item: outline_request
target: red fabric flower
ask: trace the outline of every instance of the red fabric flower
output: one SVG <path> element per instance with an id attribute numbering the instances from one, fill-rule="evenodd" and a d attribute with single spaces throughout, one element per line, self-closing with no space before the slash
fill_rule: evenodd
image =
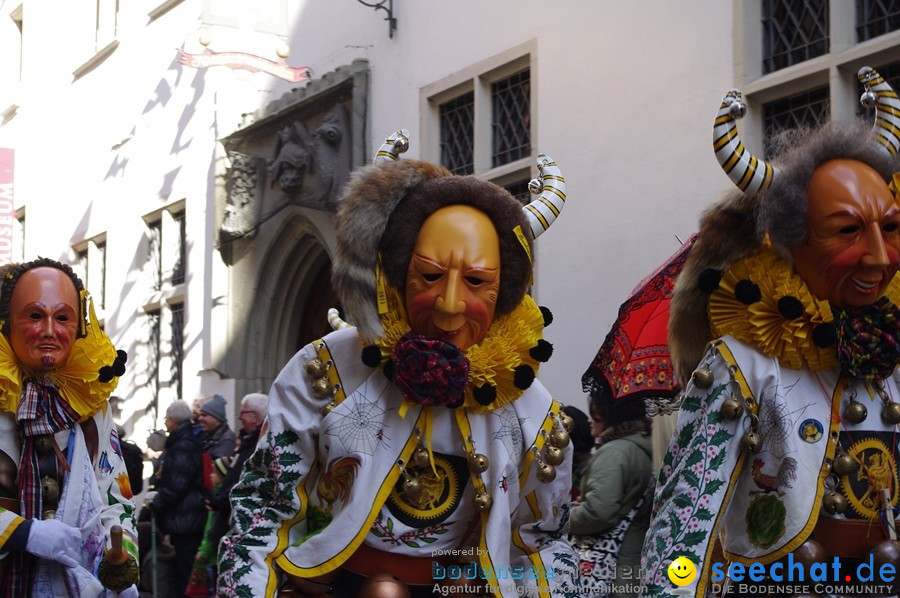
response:
<path id="1" fill-rule="evenodd" d="M 455 408 L 462 404 L 464 390 L 468 379 L 469 363 L 466 357 L 452 344 L 442 340 L 426 338 L 410 332 L 403 336 L 392 350 L 392 356 L 395 362 L 393 381 L 400 389 L 405 399 L 426 406 L 440 405 Z"/>

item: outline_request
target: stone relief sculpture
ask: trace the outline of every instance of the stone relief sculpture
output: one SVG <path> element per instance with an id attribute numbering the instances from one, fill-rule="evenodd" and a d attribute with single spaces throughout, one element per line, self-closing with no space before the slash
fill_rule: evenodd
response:
<path id="1" fill-rule="evenodd" d="M 296 122 L 291 125 L 287 125 L 278 133 L 274 159 L 269 162 L 268 172 L 271 189 L 277 183 L 285 193 L 292 194 L 296 192 L 302 187 L 305 174 L 312 169 L 312 157 L 309 147 L 309 135 L 303 123 Z"/>
<path id="2" fill-rule="evenodd" d="M 222 240 L 233 240 L 245 235 L 252 230 L 255 225 L 255 208 L 258 202 L 257 193 L 259 159 L 253 156 L 236 152 L 229 152 L 231 164 L 226 176 L 226 202 L 224 212 L 224 217 L 220 232 Z"/>

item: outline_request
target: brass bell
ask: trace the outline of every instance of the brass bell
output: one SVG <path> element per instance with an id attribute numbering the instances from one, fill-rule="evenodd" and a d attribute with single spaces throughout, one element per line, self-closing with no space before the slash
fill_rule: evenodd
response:
<path id="1" fill-rule="evenodd" d="M 565 412 L 560 412 L 560 420 L 564 428 L 567 432 L 571 432 L 574 427 L 574 419 Z"/>
<path id="2" fill-rule="evenodd" d="M 480 474 L 484 472 L 489 468 L 490 464 L 488 457 L 482 454 L 475 454 L 469 458 L 468 463 L 470 472 L 474 474 Z"/>
<path id="3" fill-rule="evenodd" d="M 45 454 L 53 448 L 53 444 L 56 440 L 50 435 L 43 435 L 35 437 L 34 442 L 36 451 L 41 455 Z"/>
<path id="4" fill-rule="evenodd" d="M 850 455 L 843 452 L 835 457 L 831 465 L 831 471 L 839 476 L 849 475 L 855 472 L 859 467 L 857 460 Z"/>
<path id="5" fill-rule="evenodd" d="M 321 378 L 326 375 L 328 369 L 325 363 L 318 358 L 314 358 L 306 363 L 306 370 L 311 378 Z"/>
<path id="6" fill-rule="evenodd" d="M 814 539 L 807 539 L 793 552 L 795 560 L 803 564 L 806 571 L 809 571 L 814 564 L 819 563 L 827 563 L 828 559 L 828 554 L 822 545 Z"/>
<path id="7" fill-rule="evenodd" d="M 368 598 L 410 598 L 411 594 L 408 585 L 398 578 L 387 573 L 380 573 L 367 577 L 360 587 L 358 596 L 364 596 Z"/>
<path id="8" fill-rule="evenodd" d="M 557 466 L 562 464 L 565 458 L 565 454 L 562 449 L 552 445 L 545 446 L 545 449 L 543 458 L 548 463 L 554 466 Z"/>
<path id="9" fill-rule="evenodd" d="M 56 509 L 47 509 L 43 511 L 42 510 L 41 519 L 46 520 L 54 519 L 56 514 Z"/>
<path id="10" fill-rule="evenodd" d="M 885 540 L 873 547 L 870 552 L 873 556 L 874 569 L 881 572 L 881 567 L 885 564 L 892 564 L 895 571 L 900 565 L 900 543 L 896 540 Z"/>
<path id="11" fill-rule="evenodd" d="M 332 396 L 335 390 L 334 386 L 325 378 L 319 378 L 313 383 L 312 388 L 313 394 L 320 398 L 324 398 Z"/>
<path id="12" fill-rule="evenodd" d="M 59 483 L 53 478 L 49 476 L 44 476 L 41 480 L 41 485 L 42 499 L 49 504 L 56 504 L 59 498 Z"/>
<path id="13" fill-rule="evenodd" d="M 867 417 L 867 409 L 865 405 L 858 401 L 851 399 L 847 406 L 845 408 L 843 414 L 843 418 L 849 422 L 855 424 L 863 422 Z"/>
<path id="14" fill-rule="evenodd" d="M 537 479 L 543 483 L 548 483 L 553 481 L 556 476 L 556 471 L 554 467 L 547 463 L 540 461 L 537 466 Z"/>
<path id="15" fill-rule="evenodd" d="M 885 405 L 882 409 L 881 416 L 885 423 L 892 425 L 900 424 L 900 403 L 891 402 L 891 403 Z"/>
<path id="16" fill-rule="evenodd" d="M 423 489 L 421 483 L 418 479 L 412 477 L 406 476 L 403 481 L 402 486 L 402 493 L 410 499 L 410 500 L 415 501 L 422 495 Z"/>
<path id="17" fill-rule="evenodd" d="M 491 509 L 493 501 L 491 496 L 485 491 L 477 492 L 474 498 L 474 505 L 478 511 L 483 512 L 489 511 Z"/>
<path id="18" fill-rule="evenodd" d="M 332 401 L 325 405 L 321 408 L 321 414 L 326 415 L 332 411 L 337 405 L 337 404 L 333 399 Z"/>
<path id="19" fill-rule="evenodd" d="M 426 468 L 429 464 L 429 455 L 427 449 L 421 446 L 420 446 L 415 449 L 411 458 L 411 463 L 414 467 L 419 468 Z"/>
<path id="20" fill-rule="evenodd" d="M 831 490 L 826 492 L 825 496 L 823 498 L 823 506 L 830 515 L 843 513 L 847 509 L 848 501 L 845 496 L 834 490 Z"/>
<path id="21" fill-rule="evenodd" d="M 711 387 L 714 380 L 714 377 L 711 371 L 707 368 L 702 368 L 695 370 L 692 374 L 692 381 L 698 388 L 705 389 Z"/>
<path id="22" fill-rule="evenodd" d="M 752 453 L 756 453 L 760 451 L 761 447 L 761 436 L 756 432 L 752 430 L 743 435 L 740 441 L 740 450 Z"/>
<path id="23" fill-rule="evenodd" d="M 720 409 L 720 411 L 723 417 L 728 420 L 736 420 L 743 412 L 743 406 L 740 400 L 736 396 L 732 395 L 731 397 L 724 401 Z"/>
<path id="24" fill-rule="evenodd" d="M 554 446 L 558 448 L 563 448 L 567 446 L 569 442 L 569 434 L 564 429 L 558 428 L 554 428 L 551 432 L 549 437 L 550 443 Z"/>

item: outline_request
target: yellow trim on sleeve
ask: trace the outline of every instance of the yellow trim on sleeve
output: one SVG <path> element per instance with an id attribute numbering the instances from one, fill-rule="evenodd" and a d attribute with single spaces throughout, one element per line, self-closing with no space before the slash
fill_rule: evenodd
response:
<path id="1" fill-rule="evenodd" d="M 16 515 L 16 517 L 3 531 L 0 535 L 0 548 L 2 548 L 7 542 L 12 534 L 25 520 L 23 517 Z M 10 512 L 1 507 L 0 506 L 0 511 Z"/>

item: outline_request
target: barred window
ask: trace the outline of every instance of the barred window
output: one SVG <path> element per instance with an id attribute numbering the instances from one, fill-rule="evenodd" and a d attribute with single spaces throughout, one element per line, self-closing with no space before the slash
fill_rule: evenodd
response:
<path id="1" fill-rule="evenodd" d="M 97 274 L 99 279 L 98 284 L 94 290 L 98 293 L 98 304 L 101 309 L 105 309 L 106 305 L 105 299 L 106 277 L 106 241 L 96 243 L 98 262 L 98 270 Z"/>
<path id="2" fill-rule="evenodd" d="M 763 105 L 764 121 L 765 148 L 766 156 L 770 157 L 772 137 L 780 131 L 796 128 L 803 125 L 814 126 L 828 121 L 830 113 L 829 90 L 827 86 L 781 98 Z"/>
<path id="3" fill-rule="evenodd" d="M 504 165 L 529 156 L 531 152 L 530 135 L 530 70 L 527 69 L 492 84 L 492 167 Z"/>
<path id="4" fill-rule="evenodd" d="M 900 0 L 856 0 L 856 25 L 857 41 L 862 42 L 896 30 L 900 29 Z"/>
<path id="5" fill-rule="evenodd" d="M 151 285 L 154 290 L 159 290 L 162 286 L 163 275 L 162 246 L 162 224 L 161 220 L 157 220 L 148 224 L 148 264 L 151 270 Z"/>
<path id="6" fill-rule="evenodd" d="M 182 284 L 185 280 L 185 254 L 186 240 L 185 213 L 182 211 L 172 215 L 176 236 L 175 261 L 172 274 L 172 284 Z"/>
<path id="7" fill-rule="evenodd" d="M 176 397 L 182 397 L 182 391 L 184 344 L 184 304 L 173 304 L 171 307 L 171 344 L 172 348 L 171 353 L 172 356 L 171 387 L 176 389 Z"/>
<path id="8" fill-rule="evenodd" d="M 828 20 L 829 4 L 828 0 L 763 0 L 762 8 L 763 60 L 763 73 L 770 73 L 828 53 L 829 49 L 829 25 Z"/>
<path id="9" fill-rule="evenodd" d="M 159 411 L 159 398 L 160 393 L 159 376 L 159 371 L 161 356 L 160 338 L 161 332 L 161 315 L 159 310 L 151 310 L 146 312 L 146 319 L 148 336 L 147 345 L 147 382 L 151 392 L 152 401 L 151 408 L 154 413 L 158 415 Z"/>
<path id="10" fill-rule="evenodd" d="M 439 108 L 441 164 L 455 174 L 465 175 L 474 173 L 474 92 L 468 92 L 441 104 Z"/>
<path id="11" fill-rule="evenodd" d="M 524 205 L 526 205 L 531 202 L 533 198 L 528 186 L 529 184 L 529 180 L 522 180 L 510 184 L 504 185 L 504 188 L 516 199 Z"/>

